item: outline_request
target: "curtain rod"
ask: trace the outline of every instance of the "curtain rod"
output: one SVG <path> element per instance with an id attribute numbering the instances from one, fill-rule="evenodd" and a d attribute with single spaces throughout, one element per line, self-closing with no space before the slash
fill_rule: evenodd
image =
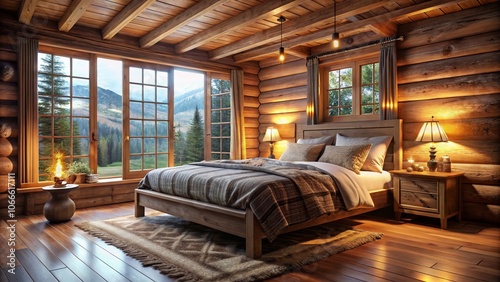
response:
<path id="1" fill-rule="evenodd" d="M 308 56 L 307 59 L 318 58 L 326 57 L 329 56 L 341 53 L 343 53 L 351 51 L 360 49 L 388 43 L 399 41 L 403 41 L 404 37 L 402 36 L 398 36 L 400 37 L 384 40 L 373 41 L 363 45 L 349 48 L 343 49 L 336 51 L 330 51 L 322 53 L 316 55 Z"/>

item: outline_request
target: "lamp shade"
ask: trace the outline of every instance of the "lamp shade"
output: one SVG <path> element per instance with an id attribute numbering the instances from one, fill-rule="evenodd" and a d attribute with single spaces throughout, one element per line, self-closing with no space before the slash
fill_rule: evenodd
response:
<path id="1" fill-rule="evenodd" d="M 266 130 L 266 132 L 264 138 L 263 137 L 263 142 L 273 142 L 280 141 L 281 139 L 278 129 L 273 127 L 268 127 Z"/>
<path id="2" fill-rule="evenodd" d="M 447 142 L 448 138 L 446 134 L 441 126 L 438 121 L 434 121 L 432 118 L 432 121 L 425 122 L 420 130 L 420 131 L 415 141 L 424 142 Z"/>

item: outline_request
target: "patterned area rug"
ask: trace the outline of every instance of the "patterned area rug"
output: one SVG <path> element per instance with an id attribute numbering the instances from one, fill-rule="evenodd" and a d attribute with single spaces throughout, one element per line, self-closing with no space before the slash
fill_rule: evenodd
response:
<path id="1" fill-rule="evenodd" d="M 256 281 L 276 276 L 299 269 L 303 266 L 326 258 L 334 254 L 342 252 L 381 238 L 382 234 L 354 229 L 332 223 L 279 236 L 271 244 L 264 238 L 263 243 L 263 256 L 259 259 L 253 260 L 245 257 L 245 243 L 244 239 L 224 233 L 167 215 L 140 218 L 136 218 L 132 216 L 116 218 L 102 221 L 78 223 L 78 227 L 103 240 L 121 249 L 129 255 L 139 260 L 146 266 L 153 266 L 164 274 L 180 281 Z"/>

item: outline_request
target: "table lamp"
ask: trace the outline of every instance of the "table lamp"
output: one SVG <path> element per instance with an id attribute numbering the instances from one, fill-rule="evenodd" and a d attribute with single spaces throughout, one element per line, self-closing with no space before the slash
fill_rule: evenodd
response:
<path id="1" fill-rule="evenodd" d="M 274 159 L 275 157 L 273 153 L 274 147 L 274 143 L 281 140 L 281 138 L 279 134 L 278 129 L 273 127 L 268 127 L 266 130 L 266 132 L 264 138 L 263 137 L 263 142 L 269 142 L 270 146 L 270 155 L 267 157 Z"/>
<path id="2" fill-rule="evenodd" d="M 440 125 L 438 121 L 433 120 L 434 116 L 432 116 L 431 120 L 424 123 L 415 141 L 424 142 L 431 142 L 429 160 L 427 164 L 429 171 L 434 172 L 436 170 L 438 163 L 435 159 L 437 153 L 436 148 L 434 144 L 436 142 L 447 142 L 448 138 L 442 127 Z"/>

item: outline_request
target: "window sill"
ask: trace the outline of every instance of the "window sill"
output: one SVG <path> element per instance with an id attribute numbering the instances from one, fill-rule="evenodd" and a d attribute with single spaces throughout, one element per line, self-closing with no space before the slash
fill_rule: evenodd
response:
<path id="1" fill-rule="evenodd" d="M 107 179 L 101 179 L 96 183 L 87 183 L 79 184 L 79 188 L 87 188 L 105 186 L 115 185 L 122 184 L 131 184 L 136 183 L 137 185 L 142 178 L 128 179 L 124 180 L 120 178 L 109 178 Z M 48 184 L 38 184 L 37 186 L 31 187 L 21 187 L 17 188 L 16 193 L 26 193 L 39 192 L 43 191 L 42 187 L 51 185 L 51 183 L 46 183 Z"/>

